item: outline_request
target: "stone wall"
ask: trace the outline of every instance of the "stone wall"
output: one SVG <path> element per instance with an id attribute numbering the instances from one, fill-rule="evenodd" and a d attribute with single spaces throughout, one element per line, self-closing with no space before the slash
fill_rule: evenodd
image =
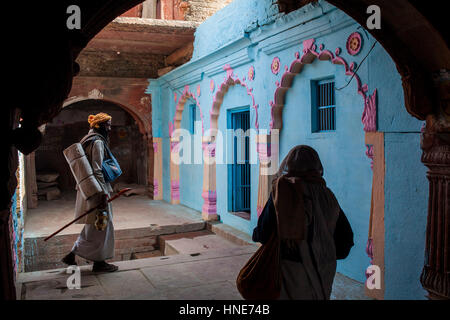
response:
<path id="1" fill-rule="evenodd" d="M 190 0 L 188 1 L 184 1 L 188 3 L 187 9 L 185 13 L 184 20 L 189 21 L 196 21 L 201 22 L 205 20 L 209 17 L 213 15 L 217 11 L 223 8 L 234 0 Z"/>
<path id="2" fill-rule="evenodd" d="M 158 69 L 165 67 L 165 56 L 148 53 L 130 52 L 96 51 L 86 49 L 78 56 L 77 61 L 81 67 L 79 76 L 92 76 L 115 77 L 144 78 L 153 78 L 158 76 Z"/>

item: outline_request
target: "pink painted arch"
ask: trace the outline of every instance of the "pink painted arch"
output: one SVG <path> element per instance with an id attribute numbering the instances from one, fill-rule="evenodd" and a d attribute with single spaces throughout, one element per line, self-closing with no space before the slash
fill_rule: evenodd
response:
<path id="1" fill-rule="evenodd" d="M 224 77 L 224 81 L 220 84 L 218 90 L 215 94 L 210 112 L 210 128 L 218 130 L 218 119 L 225 94 L 227 93 L 229 88 L 236 85 L 239 85 L 243 87 L 247 90 L 247 95 L 251 96 L 252 102 L 252 106 L 256 112 L 255 123 L 254 125 L 257 130 L 259 129 L 258 114 L 258 106 L 255 102 L 255 98 L 253 94 L 253 89 L 249 87 L 245 81 L 245 77 L 241 79 L 234 75 L 234 71 L 227 63 L 223 68 L 226 72 L 226 76 Z"/>
<path id="2" fill-rule="evenodd" d="M 368 88 L 367 84 L 362 85 L 361 80 L 354 70 L 355 64 L 353 63 L 349 65 L 343 58 L 339 56 L 341 49 L 337 48 L 334 55 L 330 50 L 323 50 L 323 45 L 320 46 L 320 52 L 316 51 L 315 39 L 308 39 L 303 42 L 303 53 L 302 57 L 298 52 L 295 55 L 295 59 L 291 64 L 289 68 L 286 67 L 280 81 L 276 81 L 276 87 L 273 101 L 270 101 L 271 111 L 271 116 L 270 129 L 282 129 L 282 114 L 285 104 L 286 94 L 292 86 L 293 81 L 296 76 L 301 73 L 306 64 L 311 64 L 317 59 L 324 61 L 330 61 L 335 64 L 344 66 L 345 75 L 355 77 L 357 84 L 357 92 L 363 97 L 364 105 L 364 109 L 362 115 L 362 120 L 365 132 L 372 132 L 377 130 L 376 121 L 377 113 L 376 100 L 377 90 L 375 89 L 372 95 L 367 96 Z"/>

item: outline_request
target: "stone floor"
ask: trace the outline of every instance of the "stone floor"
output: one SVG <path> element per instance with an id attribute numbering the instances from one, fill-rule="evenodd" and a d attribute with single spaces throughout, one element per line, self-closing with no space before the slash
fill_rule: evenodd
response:
<path id="1" fill-rule="evenodd" d="M 92 273 L 90 264 L 81 266 L 81 289 L 68 289 L 66 283 L 69 276 L 64 268 L 23 273 L 18 274 L 17 285 L 18 299 L 29 300 L 108 300 L 112 299 L 167 300 L 242 300 L 235 283 L 238 272 L 259 246 L 253 243 L 248 235 L 218 222 L 207 225 L 205 229 L 184 230 L 183 226 L 191 226 L 203 221 L 199 212 L 182 206 L 174 206 L 162 201 L 154 201 L 142 196 L 135 196 L 128 198 L 120 198 L 114 202 L 114 216 L 116 233 L 130 233 L 141 227 L 148 228 L 151 233 L 155 228 L 161 231 L 168 256 L 155 256 L 148 258 L 113 262 L 120 267 L 119 272 L 99 274 Z M 67 196 L 62 199 L 51 202 L 41 201 L 39 208 L 28 211 L 25 237 L 43 237 L 54 231 L 63 224 L 72 219 L 74 202 L 73 197 Z M 363 284 L 337 273 L 333 288 L 332 299 L 347 300 L 361 300 L 369 299 L 365 296 Z M 68 234 L 78 233 L 83 225 L 74 225 L 64 232 Z M 181 237 L 176 234 L 176 230 L 189 233 Z"/>
<path id="2" fill-rule="evenodd" d="M 120 269 L 115 273 L 94 274 L 90 270 L 91 266 L 81 266 L 81 289 L 67 289 L 66 283 L 69 276 L 64 269 L 41 271 L 20 274 L 18 278 L 18 299 L 27 300 L 104 300 L 119 299 L 158 300 L 162 299 L 181 300 L 238 300 L 242 299 L 236 288 L 235 282 L 238 272 L 257 248 L 256 244 L 218 249 L 192 254 L 181 254 L 128 261 L 116 262 Z M 331 299 L 348 300 L 366 300 L 363 285 L 338 273 L 335 278 Z"/>
<path id="3" fill-rule="evenodd" d="M 174 225 L 181 225 L 194 222 L 202 222 L 201 214 L 193 209 L 179 205 L 171 205 L 163 201 L 152 200 L 146 196 L 138 195 L 134 195 L 129 197 L 120 197 L 112 202 L 114 225 L 115 230 Z M 47 236 L 54 232 L 74 218 L 75 197 L 75 193 L 63 193 L 62 198 L 57 200 L 49 201 L 39 201 L 38 208 L 27 210 L 24 237 L 31 238 Z M 83 224 L 73 224 L 59 234 L 78 234 L 83 228 Z"/>
<path id="4" fill-rule="evenodd" d="M 163 201 L 154 201 L 145 196 L 119 197 L 113 204 L 115 236 L 115 256 L 113 261 L 121 261 L 136 258 L 145 258 L 158 255 L 159 239 L 160 235 L 170 235 L 205 230 L 206 224 L 201 217 L 201 213 L 181 205 L 171 205 Z M 53 201 L 42 201 L 37 209 L 29 210 L 26 219 L 24 239 L 24 272 L 53 269 L 64 267 L 60 260 L 65 255 L 71 250 L 83 226 L 79 224 L 73 224 L 54 237 L 45 242 L 45 237 L 49 235 L 73 219 L 73 209 L 75 201 L 75 194 L 65 194 L 61 199 Z M 87 263 L 81 259 L 77 259 L 80 266 Z"/>

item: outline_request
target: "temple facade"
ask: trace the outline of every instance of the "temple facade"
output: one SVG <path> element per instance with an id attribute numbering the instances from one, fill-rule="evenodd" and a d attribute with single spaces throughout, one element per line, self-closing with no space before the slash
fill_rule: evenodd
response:
<path id="1" fill-rule="evenodd" d="M 421 299 L 426 295 L 419 281 L 423 263 L 426 226 L 428 192 L 425 166 L 421 163 L 420 136 L 424 123 L 412 117 L 405 110 L 401 78 L 392 59 L 382 46 L 360 25 L 345 13 L 324 1 L 310 4 L 286 14 L 281 14 L 273 1 L 235 0 L 201 24 L 196 30 L 192 58 L 189 62 L 155 79 L 150 79 L 146 92 L 152 96 L 152 128 L 154 159 L 154 198 L 200 210 L 205 220 L 218 220 L 251 235 L 270 192 L 271 177 L 291 148 L 300 144 L 310 145 L 317 150 L 324 166 L 324 177 L 328 186 L 335 194 L 354 230 L 355 244 L 349 257 L 338 264 L 338 272 L 361 282 L 366 281 L 366 268 L 371 265 L 380 267 L 381 287 L 366 291 L 370 297 L 389 299 Z"/>

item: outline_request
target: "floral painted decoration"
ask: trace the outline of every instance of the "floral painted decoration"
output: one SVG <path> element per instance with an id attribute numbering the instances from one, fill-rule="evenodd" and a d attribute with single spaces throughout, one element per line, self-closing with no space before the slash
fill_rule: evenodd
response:
<path id="1" fill-rule="evenodd" d="M 197 96 L 199 97 L 201 94 L 201 89 L 199 84 L 197 87 Z"/>
<path id="2" fill-rule="evenodd" d="M 272 62 L 271 66 L 271 70 L 273 74 L 278 74 L 281 65 L 280 60 L 278 57 L 275 57 Z"/>
<path id="3" fill-rule="evenodd" d="M 210 91 L 213 92 L 214 92 L 215 88 L 215 84 L 213 79 L 211 79 L 210 84 Z"/>
<path id="4" fill-rule="evenodd" d="M 176 103 L 177 99 L 177 94 L 175 91 L 174 96 L 174 100 Z"/>
<path id="5" fill-rule="evenodd" d="M 254 68 L 252 65 L 249 69 L 248 73 L 248 77 L 249 81 L 253 81 L 254 80 L 255 72 Z"/>
<path id="6" fill-rule="evenodd" d="M 348 37 L 346 45 L 347 50 L 350 55 L 355 55 L 359 53 L 361 51 L 362 47 L 362 38 L 360 34 L 361 33 L 355 32 Z"/>

